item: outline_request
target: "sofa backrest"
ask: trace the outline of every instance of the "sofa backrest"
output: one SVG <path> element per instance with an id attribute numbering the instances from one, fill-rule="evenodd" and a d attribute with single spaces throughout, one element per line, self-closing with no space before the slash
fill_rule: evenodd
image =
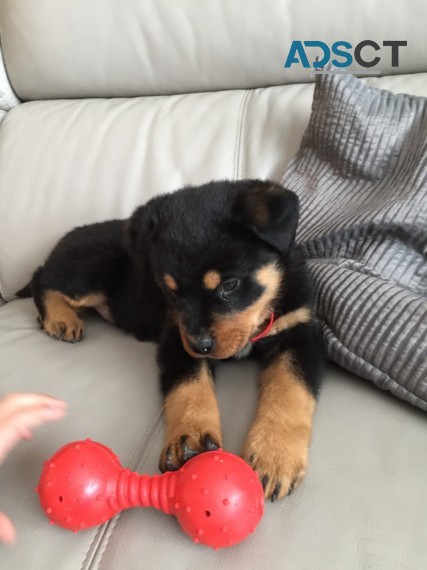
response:
<path id="1" fill-rule="evenodd" d="M 3 57 L 1 50 L 0 51 L 0 121 L 2 116 L 2 112 L 8 111 L 19 103 L 19 100 L 16 96 L 12 88 L 8 79 Z"/>
<path id="2" fill-rule="evenodd" d="M 312 94 L 312 84 L 304 86 L 296 85 L 256 90 L 241 90 L 139 98 L 38 101 L 23 103 L 8 112 L 0 125 L 0 291 L 8 301 L 22 287 L 59 238 L 76 225 L 129 216 L 134 208 L 156 194 L 168 192 L 187 184 L 199 184 L 215 179 L 253 177 L 280 179 L 286 164 L 297 150 L 309 116 Z"/>
<path id="3" fill-rule="evenodd" d="M 357 0 L 325 0 L 318 2 L 311 0 L 13 0 L 1 0 L 0 5 L 0 33 L 9 77 L 17 95 L 24 100 L 88 97 L 125 97 L 260 87 L 310 81 L 310 73 L 297 64 L 286 70 L 284 64 L 293 40 L 321 40 L 330 45 L 336 41 L 347 41 L 354 46 L 364 40 L 372 40 L 382 47 L 383 40 L 407 40 L 408 46 L 400 50 L 399 67 L 391 66 L 391 48 L 380 49 L 381 63 L 378 69 L 383 75 L 427 71 L 427 58 L 425 54 L 425 24 L 427 20 L 427 2 L 420 0 Z M 367 57 L 375 57 L 376 53 L 367 46 Z"/>
<path id="4" fill-rule="evenodd" d="M 362 40 L 408 40 L 408 47 L 400 51 L 400 68 L 392 68 L 388 49 L 380 66 L 383 73 L 427 71 L 424 49 L 427 3 L 416 0 L 397 0 L 391 5 L 385 0 L 338 1 L 286 0 L 0 0 L 0 31 L 6 69 L 0 68 L 0 295 L 9 300 L 23 286 L 60 236 L 74 226 L 110 218 L 129 216 L 134 207 L 158 193 L 214 179 L 252 177 L 280 179 L 287 164 L 298 148 L 310 112 L 312 84 L 284 84 L 311 81 L 311 75 L 298 66 L 285 70 L 284 63 L 292 39 L 346 40 L 355 44 Z M 16 96 L 27 102 L 19 105 Z"/>

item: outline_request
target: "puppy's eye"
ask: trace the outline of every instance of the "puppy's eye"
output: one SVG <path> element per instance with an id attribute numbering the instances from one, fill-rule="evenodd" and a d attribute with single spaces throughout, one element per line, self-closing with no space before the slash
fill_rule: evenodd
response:
<path id="1" fill-rule="evenodd" d="M 238 278 L 231 278 L 221 283 L 220 287 L 220 291 L 221 297 L 226 296 L 226 294 L 236 289 L 240 283 Z"/>

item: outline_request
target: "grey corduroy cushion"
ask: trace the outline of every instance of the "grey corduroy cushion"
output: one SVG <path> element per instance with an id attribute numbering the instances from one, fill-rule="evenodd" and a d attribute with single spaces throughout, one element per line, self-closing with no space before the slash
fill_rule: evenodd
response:
<path id="1" fill-rule="evenodd" d="M 415 405 L 427 411 L 427 99 L 372 88 L 350 75 L 325 74 L 317 76 L 311 118 L 300 149 L 283 176 L 282 184 L 297 193 L 301 202 L 301 217 L 297 239 L 310 267 L 316 285 L 316 302 L 328 356 L 342 366 Z"/>

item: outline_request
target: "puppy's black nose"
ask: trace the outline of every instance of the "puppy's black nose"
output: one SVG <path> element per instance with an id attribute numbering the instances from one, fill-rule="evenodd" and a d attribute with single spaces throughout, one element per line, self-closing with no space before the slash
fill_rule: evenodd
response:
<path id="1" fill-rule="evenodd" d="M 213 338 L 208 335 L 204 335 L 199 337 L 194 338 L 190 343 L 192 350 L 197 353 L 203 355 L 207 355 L 212 351 L 214 344 Z"/>

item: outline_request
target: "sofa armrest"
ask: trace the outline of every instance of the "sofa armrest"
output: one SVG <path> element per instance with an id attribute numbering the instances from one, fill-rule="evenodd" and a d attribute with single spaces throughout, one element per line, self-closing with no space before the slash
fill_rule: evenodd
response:
<path id="1" fill-rule="evenodd" d="M 1 47 L 1 40 L 0 43 L 0 111 L 8 111 L 12 108 L 18 105 L 20 101 L 14 92 L 12 87 L 9 81 Z M 4 113 L 0 113 L 0 122 L 1 120 Z"/>

